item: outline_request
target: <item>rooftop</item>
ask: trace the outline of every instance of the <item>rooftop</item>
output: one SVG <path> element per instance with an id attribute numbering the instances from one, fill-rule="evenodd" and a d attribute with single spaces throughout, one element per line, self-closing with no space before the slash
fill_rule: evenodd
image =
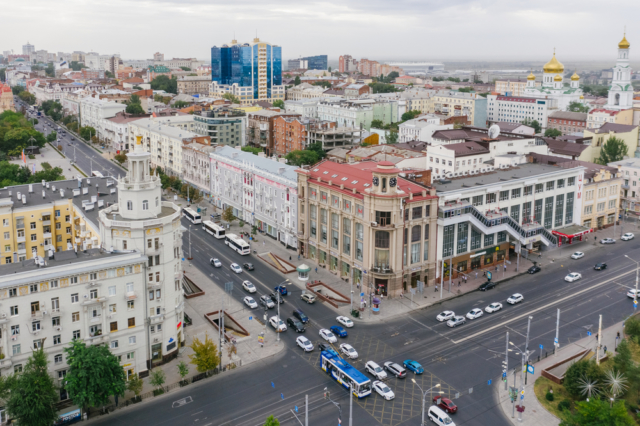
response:
<path id="1" fill-rule="evenodd" d="M 441 145 L 442 148 L 447 149 L 454 151 L 456 157 L 460 157 L 472 155 L 476 155 L 485 154 L 489 153 L 489 150 L 481 145 L 475 142 L 466 142 L 462 143 L 444 145 Z"/>
<path id="2" fill-rule="evenodd" d="M 560 119 L 564 119 L 576 121 L 587 121 L 588 113 L 575 112 L 567 111 L 557 111 L 550 114 L 548 118 Z"/>
<path id="3" fill-rule="evenodd" d="M 619 166 L 631 168 L 640 168 L 640 158 L 636 158 L 633 157 L 626 159 L 610 163 L 607 165 L 615 167 Z"/>
<path id="4" fill-rule="evenodd" d="M 639 128 L 634 125 L 629 125 L 614 123 L 609 123 L 605 123 L 599 128 L 595 130 L 596 134 L 613 132 L 616 133 L 625 133 L 633 131 Z"/>
<path id="5" fill-rule="evenodd" d="M 566 141 L 553 139 L 554 138 L 543 138 L 547 144 L 548 148 L 551 153 L 556 154 L 574 156 L 580 156 L 582 152 L 588 148 L 588 145 L 584 144 Z"/>
<path id="6" fill-rule="evenodd" d="M 271 174 L 279 176 L 287 180 L 292 181 L 297 183 L 297 175 L 295 171 L 298 167 L 289 165 L 264 157 L 257 156 L 250 152 L 246 152 L 227 146 L 218 147 L 211 155 L 223 157 L 230 160 L 242 163 L 246 163 L 250 164 L 255 168 Z M 279 172 L 283 169 L 283 173 Z"/>

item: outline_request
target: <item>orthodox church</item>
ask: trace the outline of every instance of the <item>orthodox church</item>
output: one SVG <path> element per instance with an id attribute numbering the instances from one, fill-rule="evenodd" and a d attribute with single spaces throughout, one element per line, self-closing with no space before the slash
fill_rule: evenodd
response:
<path id="1" fill-rule="evenodd" d="M 565 84 L 563 75 L 564 73 L 564 65 L 556 59 L 555 50 L 552 59 L 543 66 L 543 80 L 541 86 L 536 87 L 536 77 L 532 72 L 527 78 L 527 83 L 523 97 L 530 97 L 552 99 L 556 100 L 555 104 L 559 110 L 566 110 L 571 102 L 583 102 L 583 92 L 579 85 L 580 78 L 575 72 L 570 78 L 570 82 Z"/>
<path id="2" fill-rule="evenodd" d="M 618 45 L 618 56 L 616 64 L 613 68 L 613 76 L 612 83 L 609 89 L 608 96 L 608 101 L 604 108 L 610 110 L 615 110 L 617 111 L 631 109 L 633 106 L 633 96 L 634 92 L 631 83 L 631 77 L 632 71 L 629 62 L 629 53 L 630 43 L 626 40 L 626 33 Z"/>

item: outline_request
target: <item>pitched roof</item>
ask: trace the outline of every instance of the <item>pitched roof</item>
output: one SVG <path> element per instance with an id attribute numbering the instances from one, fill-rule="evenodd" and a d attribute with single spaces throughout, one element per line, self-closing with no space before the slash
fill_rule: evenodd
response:
<path id="1" fill-rule="evenodd" d="M 600 128 L 596 129 L 595 133 L 607 133 L 611 132 L 620 133 L 625 133 L 630 132 L 638 128 L 638 126 L 632 125 L 628 125 L 615 123 L 611 123 L 607 122 L 608 123 L 603 124 Z"/>
<path id="2" fill-rule="evenodd" d="M 440 145 L 442 148 L 447 149 L 454 151 L 455 157 L 460 157 L 473 155 L 477 155 L 489 153 L 489 150 L 479 144 L 475 142 L 463 142 L 465 143 L 460 143 L 445 145 Z"/>
<path id="3" fill-rule="evenodd" d="M 403 149 L 419 152 L 426 150 L 429 145 L 429 143 L 420 141 L 411 141 L 413 142 L 398 143 L 394 145 L 394 146 L 398 148 Z"/>
<path id="4" fill-rule="evenodd" d="M 585 178 L 591 179 L 602 170 L 606 170 L 613 174 L 618 174 L 618 168 L 614 167 L 584 161 L 574 160 L 562 157 L 546 155 L 535 153 L 531 153 L 530 156 L 533 159 L 534 163 L 543 164 L 555 165 L 559 167 L 568 169 L 578 167 L 580 166 L 585 167 Z"/>
<path id="5" fill-rule="evenodd" d="M 588 145 L 571 142 L 563 141 L 550 138 L 543 138 L 547 144 L 549 151 L 555 154 L 574 156 L 580 156 L 583 151 L 588 148 Z"/>
<path id="6" fill-rule="evenodd" d="M 575 112 L 567 111 L 556 111 L 549 115 L 548 118 L 563 119 L 577 121 L 587 121 L 588 113 Z"/>
<path id="7" fill-rule="evenodd" d="M 227 146 L 219 146 L 212 154 L 223 157 L 233 161 L 250 164 L 256 168 L 272 174 L 277 175 L 289 181 L 297 182 L 297 177 L 296 170 L 298 167 L 282 163 L 269 158 L 257 156 L 250 152 L 246 152 Z M 285 169 L 281 175 L 280 171 L 281 169 Z"/>

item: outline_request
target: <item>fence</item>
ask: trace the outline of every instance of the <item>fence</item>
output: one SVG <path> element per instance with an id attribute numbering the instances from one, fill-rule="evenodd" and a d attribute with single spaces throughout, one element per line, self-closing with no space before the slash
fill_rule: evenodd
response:
<path id="1" fill-rule="evenodd" d="M 212 377 L 220 373 L 240 367 L 242 364 L 242 360 L 236 361 L 206 372 L 197 374 L 189 378 L 186 378 L 182 381 L 160 387 L 156 389 L 137 396 L 133 396 L 124 400 L 125 401 L 116 405 L 114 401 L 110 401 L 110 404 L 102 407 L 92 407 L 86 412 L 89 418 L 104 414 L 107 414 L 117 409 L 123 408 L 171 391 L 177 388 L 186 386 L 193 383 Z"/>

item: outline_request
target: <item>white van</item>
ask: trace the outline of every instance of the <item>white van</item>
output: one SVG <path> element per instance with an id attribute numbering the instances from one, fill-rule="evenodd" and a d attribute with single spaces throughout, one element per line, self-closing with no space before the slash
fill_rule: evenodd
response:
<path id="1" fill-rule="evenodd" d="M 451 419 L 448 414 L 443 411 L 443 410 L 436 406 L 431 406 L 428 411 L 428 418 L 432 421 L 437 425 L 442 426 L 455 426 L 455 423 Z"/>

